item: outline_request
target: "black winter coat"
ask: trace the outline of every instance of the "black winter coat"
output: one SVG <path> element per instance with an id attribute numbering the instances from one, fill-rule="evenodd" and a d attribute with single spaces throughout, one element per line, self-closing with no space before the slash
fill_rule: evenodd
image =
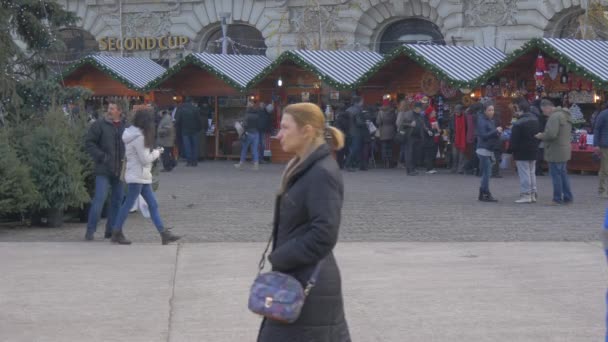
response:
<path id="1" fill-rule="evenodd" d="M 297 321 L 291 324 L 286 324 L 266 319 L 262 323 L 257 342 L 351 342 L 350 336 L 344 313 L 340 273 L 332 251 L 337 241 L 343 201 L 343 183 L 341 174 L 336 161 L 332 158 L 329 146 L 324 144 L 309 156 L 294 172 L 284 193 L 278 197 L 275 204 L 273 240 L 273 250 L 269 257 L 273 270 L 293 275 L 304 287 L 318 262 L 324 258 L 316 285 L 307 297 L 300 316 Z"/>
<path id="2" fill-rule="evenodd" d="M 125 127 L 124 120 L 117 128 L 110 119 L 102 118 L 94 122 L 89 129 L 85 138 L 85 147 L 87 152 L 93 160 L 95 165 L 95 175 L 112 176 L 119 177 L 122 169 L 122 164 L 125 154 L 125 147 L 122 139 L 122 135 Z"/>
<path id="3" fill-rule="evenodd" d="M 537 160 L 538 147 L 539 145 L 538 140 L 534 136 L 540 132 L 540 125 L 537 118 L 532 113 L 525 113 L 513 124 L 511 134 L 509 150 L 513 155 L 513 160 L 528 161 Z"/>
<path id="4" fill-rule="evenodd" d="M 176 127 L 180 128 L 181 135 L 186 136 L 191 136 L 197 134 L 201 132 L 203 128 L 203 120 L 200 109 L 191 103 L 186 102 L 179 106 L 176 112 Z M 206 114 L 205 116 L 205 122 L 206 120 Z"/>

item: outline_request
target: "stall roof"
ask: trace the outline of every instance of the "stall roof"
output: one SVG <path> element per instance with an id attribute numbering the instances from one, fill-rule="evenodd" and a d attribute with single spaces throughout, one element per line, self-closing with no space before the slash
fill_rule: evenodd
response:
<path id="1" fill-rule="evenodd" d="M 273 62 L 265 56 L 261 55 L 230 55 L 203 53 L 194 53 L 189 55 L 169 69 L 162 75 L 150 83 L 148 88 L 153 89 L 157 87 L 164 81 L 181 70 L 188 65 L 195 65 L 211 73 L 234 88 L 240 91 L 246 90 L 249 83 Z"/>
<path id="2" fill-rule="evenodd" d="M 365 78 L 374 65 L 382 61 L 383 56 L 377 52 L 365 51 L 323 50 L 291 50 L 283 53 L 249 85 L 254 85 L 269 74 L 285 60 L 291 61 L 317 75 L 322 81 L 335 88 L 341 90 L 348 90 L 356 88 L 359 83 Z"/>
<path id="3" fill-rule="evenodd" d="M 505 66 L 534 49 L 538 49 L 556 59 L 578 75 L 589 79 L 600 88 L 608 89 L 608 41 L 547 38 L 537 38 L 531 40 L 518 49 L 509 54 L 506 60 L 501 64 L 501 68 Z"/>
<path id="4" fill-rule="evenodd" d="M 90 65 L 105 73 L 111 77 L 122 83 L 129 88 L 138 91 L 145 91 L 149 83 L 156 78 L 165 73 L 166 69 L 152 60 L 147 58 L 121 57 L 94 55 L 83 58 L 71 65 L 61 74 L 60 78 L 65 78 L 84 65 Z"/>
<path id="5" fill-rule="evenodd" d="M 465 88 L 473 87 L 483 82 L 489 76 L 484 77 L 487 72 L 495 69 L 499 63 L 507 57 L 501 50 L 491 47 L 457 46 L 413 44 L 407 44 L 398 47 L 385 56 L 384 60 L 374 68 L 374 72 L 381 68 L 392 60 L 401 55 L 407 56 L 432 72 L 439 78 L 447 81 L 450 85 Z"/>

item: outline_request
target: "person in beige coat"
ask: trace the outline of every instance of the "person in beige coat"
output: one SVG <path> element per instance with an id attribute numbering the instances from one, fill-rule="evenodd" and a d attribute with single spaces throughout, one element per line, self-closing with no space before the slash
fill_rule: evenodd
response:
<path id="1" fill-rule="evenodd" d="M 573 197 L 567 172 L 567 163 L 571 157 L 571 143 L 572 121 L 570 112 L 566 109 L 559 107 L 555 107 L 550 100 L 545 99 L 541 101 L 541 109 L 543 113 L 548 119 L 544 132 L 538 133 L 535 137 L 544 142 L 544 158 L 548 163 L 553 185 L 553 199 L 551 203 L 553 205 L 569 204 L 573 201 Z"/>
<path id="2" fill-rule="evenodd" d="M 169 172 L 176 166 L 177 162 L 172 156 L 172 150 L 174 145 L 175 137 L 175 129 L 170 113 L 165 110 L 161 112 L 161 120 L 158 126 L 157 135 L 157 144 L 164 148 L 161 158 L 163 165 L 163 172 Z"/>

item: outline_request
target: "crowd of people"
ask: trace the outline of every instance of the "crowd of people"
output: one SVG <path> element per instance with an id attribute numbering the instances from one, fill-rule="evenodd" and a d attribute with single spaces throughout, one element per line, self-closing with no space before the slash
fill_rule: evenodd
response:
<path id="1" fill-rule="evenodd" d="M 396 104 L 386 100 L 380 105 L 366 107 L 362 98 L 355 96 L 348 108 L 337 113 L 334 125 L 346 134 L 346 147 L 336 154 L 340 168 L 350 172 L 369 170 L 369 163 L 374 163 L 376 152 L 381 156 L 383 168 L 404 168 L 408 176 L 417 176 L 421 168 L 428 174 L 436 174 L 436 158 L 441 156 L 452 173 L 477 175 L 481 177 L 478 200 L 486 202 L 497 202 L 490 190 L 490 178 L 501 178 L 500 171 L 503 154 L 507 153 L 512 156 L 520 179 L 520 196 L 515 203 L 535 203 L 538 198 L 536 176 L 544 175 L 542 161 L 546 162 L 552 178 L 554 192 L 551 205 L 569 204 L 573 201 L 566 165 L 571 156 L 572 119 L 569 110 L 556 106 L 550 99 L 540 99 L 531 103 L 526 98 L 514 98 L 509 106 L 515 121 L 503 127 L 493 104 L 489 101 L 480 101 L 466 108 L 461 104 L 455 105 L 452 112 L 438 117 L 436 108 L 428 102 L 426 97 L 417 97 L 411 105 L 405 99 Z M 602 155 L 599 192 L 601 197 L 608 198 L 608 106 L 604 105 L 604 110 L 594 117 L 595 143 Z M 394 159 L 393 146 L 398 146 L 399 152 Z"/>

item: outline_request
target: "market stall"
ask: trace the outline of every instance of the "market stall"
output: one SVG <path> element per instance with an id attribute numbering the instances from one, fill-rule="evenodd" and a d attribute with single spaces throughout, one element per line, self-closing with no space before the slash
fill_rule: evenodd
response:
<path id="1" fill-rule="evenodd" d="M 567 39 L 542 38 L 530 41 L 512 53 L 500 64 L 498 69 L 479 90 L 479 95 L 492 98 L 503 115 L 502 119 L 503 125 L 508 126 L 511 122 L 511 113 L 508 106 L 513 97 L 524 96 L 531 102 L 544 98 L 550 98 L 555 104 L 569 109 L 573 117 L 575 129 L 572 139 L 573 145 L 572 160 L 568 165 L 571 170 L 584 171 L 597 171 L 600 165 L 592 161 L 591 148 L 579 148 L 577 143 L 581 134 L 590 133 L 593 113 L 597 111 L 601 102 L 606 99 L 606 91 L 608 87 L 608 41 L 590 41 Z"/>
<path id="2" fill-rule="evenodd" d="M 351 97 L 357 82 L 369 69 L 382 60 L 382 56 L 376 52 L 362 51 L 322 51 L 294 50 L 285 52 L 257 77 L 252 83 L 252 89 L 256 90 L 262 100 L 273 102 L 275 113 L 275 127 L 278 128 L 282 108 L 291 103 L 304 102 L 310 102 L 318 104 L 326 113 L 329 122 L 333 121 L 333 113 L 336 108 L 344 107 Z M 272 161 L 279 163 L 288 161 L 292 156 L 283 152 L 277 139 L 270 137 Z"/>
<path id="3" fill-rule="evenodd" d="M 455 104 L 463 103 L 466 107 L 475 101 L 473 89 L 484 81 L 484 76 L 506 57 L 503 52 L 495 48 L 460 46 L 430 45 L 409 44 L 398 47 L 385 56 L 383 60 L 370 70 L 359 85 L 357 89 L 368 102 L 376 102 L 384 98 L 398 102 L 405 99 L 410 106 L 421 96 L 428 99 L 428 103 L 436 108 L 439 122 L 443 128 L 447 128 L 448 120 L 443 119 L 449 117 Z M 437 160 L 439 164 L 443 163 L 447 145 L 441 142 L 440 147 L 440 156 Z M 395 160 L 399 151 L 398 147 L 394 145 Z"/>
<path id="4" fill-rule="evenodd" d="M 166 70 L 151 59 L 143 58 L 100 56 L 88 56 L 69 66 L 57 79 L 63 86 L 69 87 L 80 86 L 90 89 L 93 93 L 92 97 L 85 105 L 85 110 L 91 114 L 96 114 L 104 108 L 107 100 L 127 99 L 131 104 L 153 102 L 154 98 L 152 93 L 148 91 L 148 84 L 153 80 L 163 74 Z"/>
<path id="5" fill-rule="evenodd" d="M 234 125 L 236 121 L 242 120 L 248 100 L 257 99 L 258 95 L 253 92 L 247 92 L 249 82 L 263 70 L 270 65 L 271 61 L 266 56 L 252 55 L 226 55 L 203 53 L 195 53 L 188 56 L 171 68 L 163 75 L 149 84 L 150 89 L 154 89 L 160 106 L 176 105 L 188 97 L 192 97 L 194 101 L 203 110 L 205 117 L 209 122 L 209 129 L 201 139 L 201 157 L 237 159 L 240 153 L 238 147 L 238 135 Z"/>

